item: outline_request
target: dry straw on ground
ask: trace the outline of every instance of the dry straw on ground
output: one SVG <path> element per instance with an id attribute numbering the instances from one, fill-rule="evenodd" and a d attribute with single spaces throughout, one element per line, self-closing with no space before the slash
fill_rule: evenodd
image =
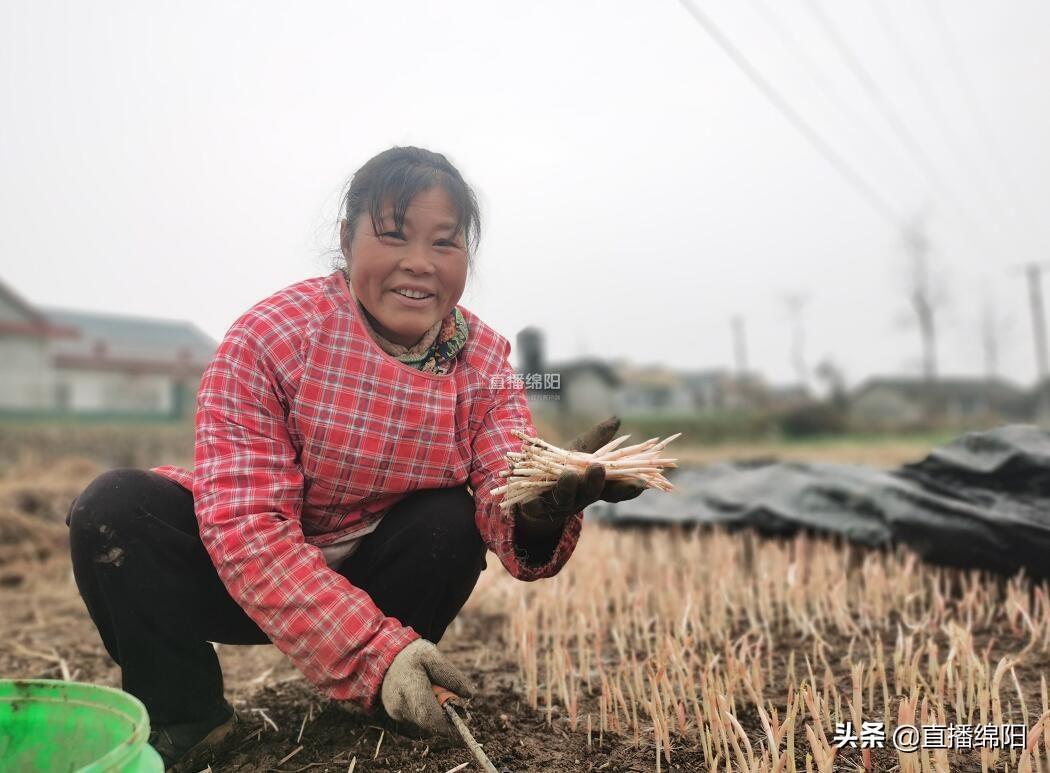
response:
<path id="1" fill-rule="evenodd" d="M 1045 729 L 1050 722 L 1046 669 L 1050 661 L 1050 603 L 1045 586 L 926 566 L 904 553 L 872 553 L 862 558 L 854 550 L 803 536 L 788 542 L 757 542 L 751 535 L 617 532 L 591 526 L 566 569 L 554 579 L 526 587 L 499 579 L 484 589 L 488 601 L 513 607 L 504 634 L 518 663 L 522 697 L 554 723 L 586 736 L 598 748 L 611 733 L 651 749 L 654 770 L 671 764 L 679 753 L 694 760 L 698 751 L 707 770 L 771 771 L 898 770 L 904 771 L 1007 770 L 1050 772 L 1050 747 Z M 1024 724 L 1028 729 L 1027 749 L 935 750 L 896 753 L 889 741 L 893 728 L 901 724 Z M 834 746 L 836 722 L 884 722 L 887 747 L 870 752 Z"/>
<path id="2" fill-rule="evenodd" d="M 473 597 L 441 645 L 466 672 L 486 679 L 474 705 L 480 740 L 512 770 L 652 770 L 825 771 L 1022 771 L 1050 773 L 1048 689 L 1050 674 L 1050 601 L 1047 586 L 925 566 L 908 553 L 867 553 L 806 537 L 765 543 L 743 534 L 611 530 L 587 523 L 575 555 L 558 577 L 538 583 L 518 583 L 490 563 Z M 8 677 L 71 678 L 117 685 L 119 672 L 105 654 L 73 584 L 63 546 L 67 503 L 99 470 L 78 463 L 67 468 L 51 464 L 8 467 L 0 478 L 0 547 L 8 547 L 8 562 L 0 561 L 0 666 Z M 373 769 L 447 771 L 463 758 L 386 736 L 375 762 L 378 732 L 363 724 L 349 736 L 345 712 L 324 709 L 315 720 L 313 706 L 324 703 L 274 649 L 220 647 L 233 701 L 257 726 L 223 770 L 261 770 L 287 758 L 286 770 Z M 833 748 L 835 722 L 968 724 L 1021 723 L 1029 729 L 1026 749 L 934 750 L 904 753 Z M 516 683 L 520 695 L 500 686 Z M 270 724 L 253 707 L 269 712 Z"/>

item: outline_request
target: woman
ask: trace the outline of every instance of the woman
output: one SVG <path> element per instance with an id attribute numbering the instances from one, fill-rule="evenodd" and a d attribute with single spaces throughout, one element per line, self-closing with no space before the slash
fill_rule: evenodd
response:
<path id="1" fill-rule="evenodd" d="M 434 647 L 471 593 L 490 549 L 519 580 L 534 580 L 556 574 L 575 548 L 584 507 L 600 498 L 615 501 L 639 495 L 639 487 L 604 480 L 603 467 L 593 464 L 582 477 L 567 472 L 548 496 L 505 514 L 493 494 L 508 451 L 521 448 L 514 431 L 534 432 L 524 394 L 512 384 L 508 342 L 458 304 L 481 226 L 475 197 L 457 170 L 442 155 L 411 147 L 383 151 L 355 173 L 344 200 L 340 239 L 346 266 L 330 275 L 294 284 L 252 307 L 232 325 L 201 382 L 197 409 L 195 469 L 113 470 L 99 477 L 76 499 L 69 515 L 75 580 L 108 651 L 122 669 L 123 687 L 146 704 L 154 730 L 151 740 L 169 767 L 195 764 L 230 732 L 234 712 L 223 696 L 222 674 L 211 642 L 251 644 L 273 642 L 321 691 L 429 733 L 448 732 L 430 684 L 470 696 L 470 681 Z M 593 451 L 612 438 L 619 421 L 609 420 L 575 441 L 577 447 Z"/>

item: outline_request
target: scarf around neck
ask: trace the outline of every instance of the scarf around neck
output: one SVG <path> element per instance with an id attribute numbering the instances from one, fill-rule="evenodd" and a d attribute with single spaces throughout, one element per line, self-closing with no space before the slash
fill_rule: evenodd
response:
<path id="1" fill-rule="evenodd" d="M 456 307 L 444 318 L 433 325 L 416 344 L 408 347 L 390 341 L 377 332 L 371 322 L 370 315 L 356 298 L 346 272 L 344 272 L 347 288 L 359 311 L 365 327 L 373 339 L 383 351 L 409 366 L 426 373 L 443 374 L 450 372 L 454 360 L 467 341 L 469 328 L 461 311 Z"/>

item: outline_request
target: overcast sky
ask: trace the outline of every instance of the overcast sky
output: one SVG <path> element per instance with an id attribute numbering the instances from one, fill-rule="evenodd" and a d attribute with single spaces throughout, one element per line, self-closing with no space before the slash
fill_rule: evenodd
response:
<path id="1" fill-rule="evenodd" d="M 417 144 L 447 154 L 479 192 L 484 220 L 477 269 L 462 302 L 510 339 L 528 323 L 545 327 L 552 359 L 588 354 L 694 369 L 732 366 L 730 316 L 744 315 L 751 366 L 781 383 L 793 380 L 786 293 L 805 293 L 806 360 L 812 365 L 830 356 L 854 384 L 868 375 L 919 371 L 919 339 L 907 307 L 907 263 L 900 227 L 878 213 L 819 155 L 676 0 L 621 2 L 272 2 L 88 3 L 5 0 L 0 5 L 0 279 L 35 304 L 190 319 L 218 340 L 241 311 L 283 286 L 331 270 L 339 194 L 349 174 L 373 154 L 395 144 Z M 817 13 L 808 0 L 694 0 L 721 30 L 867 184 L 892 205 L 898 224 L 926 212 L 935 274 L 945 287 L 939 356 L 944 374 L 982 374 L 981 314 L 986 305 L 997 322 L 1002 375 L 1025 382 L 1035 377 L 1025 281 L 1011 267 L 1050 258 L 1050 56 L 1050 5 L 1039 0 L 817 0 Z M 890 107 L 886 109 L 858 81 L 818 18 L 823 11 Z M 900 118 L 895 134 L 884 110 Z"/>

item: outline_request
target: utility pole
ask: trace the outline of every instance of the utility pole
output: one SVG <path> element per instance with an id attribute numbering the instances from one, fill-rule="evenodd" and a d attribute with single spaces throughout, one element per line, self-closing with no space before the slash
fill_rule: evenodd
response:
<path id="1" fill-rule="evenodd" d="M 734 362 L 737 378 L 742 380 L 745 376 L 748 368 L 747 357 L 746 334 L 744 320 L 741 315 L 734 315 L 731 319 L 731 329 L 734 358 Z"/>
<path id="2" fill-rule="evenodd" d="M 984 358 L 985 384 L 984 392 L 985 402 L 985 420 L 993 420 L 997 413 L 996 386 L 999 370 L 1000 341 L 1009 323 L 1008 319 L 1000 316 L 997 312 L 993 296 L 990 290 L 991 282 L 986 276 L 982 282 L 984 290 L 980 321 L 980 335 Z"/>
<path id="3" fill-rule="evenodd" d="M 747 404 L 751 391 L 747 384 L 747 371 L 748 367 L 745 323 L 742 315 L 737 314 L 731 317 L 730 323 L 735 373 L 735 377 L 730 380 L 730 390 L 727 404 L 731 407 L 738 407 Z"/>
<path id="4" fill-rule="evenodd" d="M 1042 269 L 1048 264 L 1031 263 L 1024 266 L 1027 281 L 1035 347 L 1038 380 L 1040 384 L 1048 377 L 1048 358 L 1046 320 L 1042 294 Z"/>
<path id="5" fill-rule="evenodd" d="M 996 316 L 995 309 L 990 299 L 986 298 L 982 307 L 980 322 L 980 330 L 983 354 L 985 378 L 990 383 L 998 377 L 1000 319 Z"/>
<path id="6" fill-rule="evenodd" d="M 787 307 L 791 326 L 791 357 L 797 380 L 800 386 L 808 390 L 809 382 L 809 373 L 805 358 L 805 334 L 803 320 L 803 311 L 809 299 L 804 293 L 787 293 L 784 297 L 784 302 Z"/>
<path id="7" fill-rule="evenodd" d="M 1037 374 L 1036 391 L 1038 398 L 1038 418 L 1043 419 L 1050 416 L 1050 383 L 1048 383 L 1048 359 L 1046 318 L 1042 293 L 1042 272 L 1050 263 L 1044 262 L 1031 262 L 1019 267 L 1024 271 L 1027 283 L 1035 349 Z"/>

